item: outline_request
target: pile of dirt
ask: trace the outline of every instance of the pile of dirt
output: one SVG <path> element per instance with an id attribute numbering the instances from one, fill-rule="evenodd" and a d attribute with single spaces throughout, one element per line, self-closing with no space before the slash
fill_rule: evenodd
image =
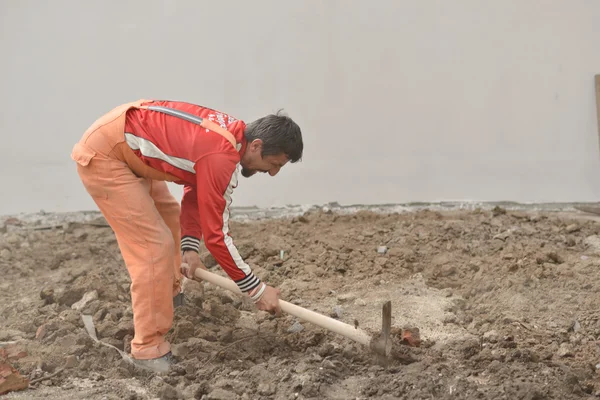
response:
<path id="1" fill-rule="evenodd" d="M 176 309 L 175 323 L 168 337 L 180 362 L 167 377 L 134 370 L 115 350 L 92 340 L 84 329 L 81 314 L 92 315 L 99 339 L 127 353 L 133 333 L 128 277 L 113 232 L 100 222 L 58 224 L 47 228 L 28 222 L 6 221 L 0 239 L 0 268 L 4 278 L 0 284 L 0 342 L 28 353 L 12 363 L 22 375 L 32 380 L 57 373 L 22 392 L 9 393 L 6 398 L 48 397 L 105 399 L 190 398 L 220 399 L 427 398 L 570 399 L 600 396 L 597 374 L 600 307 L 600 224 L 571 215 L 494 210 L 488 211 L 417 212 L 398 214 L 355 213 L 348 216 L 313 210 L 300 217 L 231 224 L 234 240 L 244 258 L 264 281 L 280 288 L 284 299 L 375 333 L 380 329 L 382 303 L 391 299 L 398 357 L 386 365 L 379 365 L 375 356 L 359 344 L 288 316 L 278 318 L 256 311 L 252 303 L 210 285 L 187 281 L 185 305 Z M 421 347 L 401 345 L 401 328 L 410 328 L 420 333 Z M 203 259 L 212 271 L 224 275 L 204 248 Z"/>

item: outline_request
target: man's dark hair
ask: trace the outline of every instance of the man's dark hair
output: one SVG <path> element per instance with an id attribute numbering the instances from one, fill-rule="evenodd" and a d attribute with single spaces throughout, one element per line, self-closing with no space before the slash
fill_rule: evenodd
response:
<path id="1" fill-rule="evenodd" d="M 280 110 L 275 114 L 271 114 L 247 124 L 244 134 L 249 144 L 256 139 L 261 139 L 263 143 L 262 148 L 262 156 L 273 155 L 284 153 L 293 164 L 302 158 L 303 148 L 303 141 L 300 127 L 288 116 Z"/>

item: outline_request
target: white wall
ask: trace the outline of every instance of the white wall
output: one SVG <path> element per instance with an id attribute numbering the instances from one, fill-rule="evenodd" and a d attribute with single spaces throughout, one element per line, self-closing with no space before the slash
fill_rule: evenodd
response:
<path id="1" fill-rule="evenodd" d="M 166 98 L 206 104 L 248 121 L 282 107 L 302 126 L 305 139 L 304 162 L 284 168 L 279 176 L 243 179 L 235 194 L 234 205 L 271 205 L 338 202 L 345 204 L 451 200 L 594 201 L 600 197 L 600 163 L 593 78 L 600 70 L 600 2 L 596 0 L 374 0 L 230 1 L 166 0 L 162 1 L 120 0 L 0 0 L 0 177 L 3 183 L 0 214 L 24 211 L 59 211 L 95 208 L 79 182 L 69 155 L 73 144 L 94 119 L 116 105 L 139 98 Z"/>

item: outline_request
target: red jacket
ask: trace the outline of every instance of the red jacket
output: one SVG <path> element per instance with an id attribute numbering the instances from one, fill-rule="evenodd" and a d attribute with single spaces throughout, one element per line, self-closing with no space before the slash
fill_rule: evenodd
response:
<path id="1" fill-rule="evenodd" d="M 127 143 L 142 160 L 151 167 L 174 176 L 179 180 L 174 183 L 184 184 L 184 193 L 181 205 L 181 250 L 199 251 L 201 237 L 204 238 L 205 245 L 225 272 L 237 283 L 241 290 L 248 291 L 259 285 L 260 280 L 254 276 L 249 266 L 242 260 L 229 234 L 229 209 L 232 199 L 232 193 L 238 183 L 238 166 L 246 148 L 244 132 L 246 126 L 244 122 L 224 113 L 208 108 L 183 102 L 165 101 L 153 101 L 145 104 L 145 108 L 132 108 L 127 112 L 125 126 L 125 135 Z M 232 134 L 236 142 L 236 148 L 222 135 L 199 125 L 203 118 L 215 123 Z"/>

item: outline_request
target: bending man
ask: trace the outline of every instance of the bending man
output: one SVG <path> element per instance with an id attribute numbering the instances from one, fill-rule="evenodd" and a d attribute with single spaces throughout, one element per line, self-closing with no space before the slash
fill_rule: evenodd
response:
<path id="1" fill-rule="evenodd" d="M 141 100 L 117 107 L 94 122 L 74 147 L 71 155 L 83 184 L 113 230 L 130 276 L 135 335 L 131 343 L 131 355 L 137 364 L 148 367 L 171 362 L 170 344 L 163 338 L 173 325 L 174 298 L 180 297 L 182 274 L 193 280 L 196 268 L 205 268 L 200 261 L 199 252 L 201 240 L 230 278 L 255 302 L 258 309 L 279 314 L 279 290 L 262 282 L 240 256 L 229 234 L 229 210 L 233 190 L 238 185 L 238 165 L 246 178 L 260 171 L 275 176 L 286 163 L 301 160 L 303 149 L 301 130 L 293 120 L 283 115 L 269 115 L 247 124 L 219 111 L 184 102 Z M 181 207 L 168 190 L 167 181 L 184 185 Z"/>

